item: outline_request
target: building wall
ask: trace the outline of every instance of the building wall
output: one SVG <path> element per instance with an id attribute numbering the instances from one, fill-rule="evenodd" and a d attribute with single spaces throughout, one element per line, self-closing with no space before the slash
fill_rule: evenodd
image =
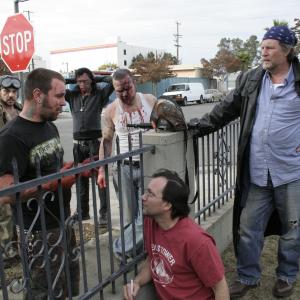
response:
<path id="1" fill-rule="evenodd" d="M 149 48 L 132 45 L 128 45 L 127 43 L 120 41 L 118 43 L 118 66 L 121 67 L 128 67 L 131 65 L 133 57 L 137 56 L 137 55 L 141 54 L 146 57 L 148 53 L 153 52 L 153 53 L 158 55 L 162 54 L 166 51 L 165 50 L 159 49 Z"/>
<path id="2" fill-rule="evenodd" d="M 60 50 L 50 51 L 50 60 L 51 68 L 59 72 L 64 73 L 71 72 L 81 67 L 86 67 L 92 70 L 97 70 L 102 64 L 113 63 L 117 64 L 118 60 L 118 50 L 117 45 L 116 43 L 110 44 L 88 47 L 77 48 L 73 50 L 71 49 Z"/>
<path id="3" fill-rule="evenodd" d="M 81 67 L 86 67 L 92 70 L 97 70 L 101 65 L 110 63 L 115 64 L 119 67 L 130 67 L 133 58 L 139 54 L 147 55 L 150 52 L 160 54 L 166 51 L 160 49 L 156 49 L 129 45 L 126 43 L 119 40 L 117 42 L 99 45 L 68 49 L 54 50 L 50 52 L 50 60 L 51 68 L 62 73 L 69 73 Z"/>

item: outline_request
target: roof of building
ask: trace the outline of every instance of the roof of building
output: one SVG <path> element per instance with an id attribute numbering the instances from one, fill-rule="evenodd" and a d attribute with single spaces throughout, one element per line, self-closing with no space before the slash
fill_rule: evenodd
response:
<path id="1" fill-rule="evenodd" d="M 193 70 L 203 68 L 203 66 L 200 62 L 199 64 L 187 64 L 175 65 L 171 65 L 170 67 L 173 71 L 188 70 Z"/>
<path id="2" fill-rule="evenodd" d="M 76 52 L 88 50 L 102 49 L 105 48 L 113 48 L 117 47 L 117 43 L 110 43 L 108 44 L 95 45 L 72 48 L 59 49 L 50 51 L 50 54 L 56 54 L 72 52 Z"/>

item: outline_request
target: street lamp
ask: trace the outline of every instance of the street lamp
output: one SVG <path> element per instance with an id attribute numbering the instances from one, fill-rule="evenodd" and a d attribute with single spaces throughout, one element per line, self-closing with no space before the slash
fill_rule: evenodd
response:
<path id="1" fill-rule="evenodd" d="M 69 74 L 69 69 L 68 64 L 69 66 L 68 62 L 62 62 L 63 65 L 66 65 L 66 73 Z"/>

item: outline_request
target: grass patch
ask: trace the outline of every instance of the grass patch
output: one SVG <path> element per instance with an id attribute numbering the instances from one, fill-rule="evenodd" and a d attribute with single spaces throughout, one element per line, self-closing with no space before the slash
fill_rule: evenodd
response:
<path id="1" fill-rule="evenodd" d="M 276 277 L 275 270 L 277 266 L 277 252 L 278 236 L 270 236 L 265 239 L 265 243 L 261 259 L 262 276 L 260 285 L 258 288 L 250 290 L 247 293 L 242 299 L 244 300 L 263 299 L 261 300 L 278 299 L 272 296 L 272 289 L 276 281 Z M 233 281 L 236 277 L 236 260 L 234 254 L 233 247 L 231 244 L 230 247 L 224 251 L 222 257 L 225 268 L 226 276 L 228 284 Z M 283 299 L 292 300 L 300 300 L 300 278 L 296 282 L 293 295 Z"/>

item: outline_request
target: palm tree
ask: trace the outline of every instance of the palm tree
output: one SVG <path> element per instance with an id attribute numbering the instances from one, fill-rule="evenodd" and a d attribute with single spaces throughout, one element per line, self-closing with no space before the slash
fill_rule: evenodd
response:
<path id="1" fill-rule="evenodd" d="M 281 21 L 277 19 L 274 19 L 273 21 L 273 25 L 271 26 L 288 26 L 288 22 L 284 20 L 281 20 Z M 267 32 L 270 28 L 268 27 L 266 27 L 265 29 Z"/>

